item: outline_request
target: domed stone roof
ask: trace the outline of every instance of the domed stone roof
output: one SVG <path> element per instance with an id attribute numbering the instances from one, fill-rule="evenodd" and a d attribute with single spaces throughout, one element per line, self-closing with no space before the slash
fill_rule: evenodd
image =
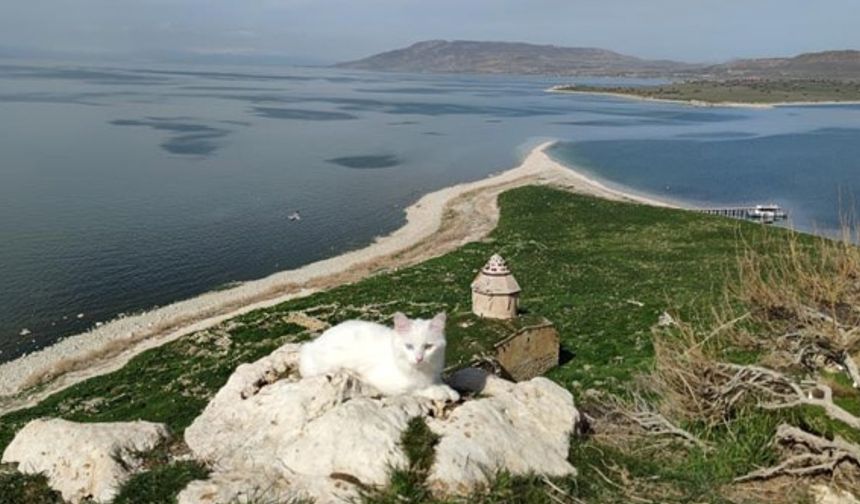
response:
<path id="1" fill-rule="evenodd" d="M 498 254 L 494 254 L 482 269 L 483 273 L 491 275 L 507 275 L 511 273 L 507 265 L 505 260 Z"/>
<path id="2" fill-rule="evenodd" d="M 494 254 L 482 269 L 471 285 L 472 290 L 478 293 L 490 295 L 509 295 L 519 293 L 521 289 L 518 283 L 512 274 L 505 261 L 499 254 Z"/>

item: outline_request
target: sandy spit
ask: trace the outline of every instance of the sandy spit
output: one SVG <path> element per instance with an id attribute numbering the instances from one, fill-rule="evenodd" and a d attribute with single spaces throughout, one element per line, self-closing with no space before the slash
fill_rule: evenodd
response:
<path id="1" fill-rule="evenodd" d="M 717 107 L 763 109 L 769 109 L 779 107 L 792 107 L 834 105 L 859 105 L 860 101 L 803 101 L 762 103 L 744 102 L 711 102 L 699 100 L 684 100 L 648 97 L 617 92 L 599 91 L 581 91 L 565 89 L 560 89 L 564 86 L 553 86 L 545 91 L 556 93 L 577 94 L 620 98 L 629 100 L 664 103 L 678 104 L 696 107 Z"/>
<path id="2" fill-rule="evenodd" d="M 89 378 L 114 371 L 142 352 L 256 309 L 268 307 L 338 285 L 354 282 L 379 272 L 415 264 L 451 251 L 469 242 L 482 239 L 496 226 L 499 216 L 497 195 L 514 187 L 532 184 L 552 185 L 572 191 L 610 199 L 637 202 L 650 205 L 674 207 L 678 205 L 612 188 L 552 160 L 545 151 L 553 142 L 546 142 L 534 148 L 519 166 L 486 179 L 450 187 L 425 195 L 406 210 L 407 223 L 401 228 L 366 247 L 295 269 L 281 272 L 225 290 L 211 292 L 137 315 L 115 320 L 91 331 L 64 339 L 53 345 L 0 366 L 0 414 L 34 405 L 47 396 Z"/>

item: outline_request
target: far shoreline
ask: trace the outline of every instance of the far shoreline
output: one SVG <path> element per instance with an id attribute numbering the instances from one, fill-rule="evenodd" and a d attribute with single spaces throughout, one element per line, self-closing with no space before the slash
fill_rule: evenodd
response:
<path id="1" fill-rule="evenodd" d="M 675 104 L 703 108 L 737 108 L 760 109 L 769 109 L 781 107 L 800 107 L 854 105 L 860 105 L 860 100 L 830 101 L 799 101 L 777 102 L 735 102 L 731 101 L 713 102 L 701 100 L 691 100 L 660 98 L 650 97 L 627 93 L 604 91 L 597 91 L 560 89 L 566 86 L 552 86 L 544 91 L 551 93 L 588 95 L 611 97 L 637 101 Z"/>
<path id="2" fill-rule="evenodd" d="M 142 352 L 257 309 L 269 307 L 383 272 L 416 264 L 452 251 L 467 243 L 484 238 L 494 229 L 499 218 L 498 195 L 507 190 L 526 185 L 547 185 L 578 193 L 619 201 L 674 208 L 694 208 L 679 203 L 605 184 L 578 167 L 562 165 L 546 152 L 557 142 L 547 141 L 533 148 L 518 166 L 490 177 L 449 187 L 425 195 L 406 209 L 406 224 L 389 235 L 378 238 L 366 247 L 290 270 L 280 272 L 227 289 L 213 291 L 146 312 L 114 320 L 87 332 L 66 338 L 52 345 L 0 365 L 0 414 L 31 406 L 50 395 L 89 378 L 118 370 L 132 358 Z"/>

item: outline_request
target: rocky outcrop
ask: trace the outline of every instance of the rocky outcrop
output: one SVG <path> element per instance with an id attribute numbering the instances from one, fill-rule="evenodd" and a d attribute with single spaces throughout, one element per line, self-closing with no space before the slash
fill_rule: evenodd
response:
<path id="1" fill-rule="evenodd" d="M 203 412 L 186 431 L 185 440 L 195 457 L 213 466 L 211 479 L 191 483 L 180 495 L 180 503 L 223 503 L 250 497 L 284 500 L 312 495 L 318 502 L 340 502 L 356 497 L 359 487 L 387 486 L 391 468 L 404 468 L 409 462 L 399 442 L 412 417 L 424 417 L 430 429 L 441 437 L 427 483 L 439 494 L 466 493 L 501 469 L 516 474 L 532 472 L 560 476 L 576 472 L 566 459 L 570 435 L 579 417 L 569 392 L 541 377 L 516 385 L 474 369 L 455 374 L 449 383 L 462 391 L 481 393 L 459 405 L 444 405 L 414 396 L 384 397 L 347 372 L 302 379 L 296 375 L 299 345 L 289 344 L 253 364 L 240 366 Z"/>
<path id="2" fill-rule="evenodd" d="M 195 458 L 208 464 L 213 470 L 209 480 L 191 482 L 178 497 L 181 504 L 213 504 L 249 500 L 282 501 L 309 496 L 320 502 L 344 502 L 357 498 L 360 488 L 386 487 L 392 468 L 406 468 L 410 462 L 400 442 L 413 417 L 422 417 L 430 430 L 439 436 L 434 462 L 427 476 L 427 485 L 438 495 L 469 493 L 502 469 L 513 474 L 535 473 L 560 476 L 576 473 L 567 460 L 569 438 L 579 418 L 571 394 L 544 377 L 514 384 L 473 368 L 455 373 L 448 382 L 468 397 L 458 404 L 445 404 L 414 396 L 384 397 L 352 375 L 344 372 L 302 379 L 297 374 L 300 345 L 288 344 L 255 363 L 240 366 L 185 433 L 185 440 Z M 4 452 L 2 462 L 16 462 L 21 473 L 45 473 L 51 486 L 73 504 L 83 501 L 110 502 L 123 482 L 140 466 L 139 455 L 156 447 L 168 435 L 164 425 L 145 422 L 82 424 L 59 419 L 38 419 L 26 425 Z"/>
<path id="3" fill-rule="evenodd" d="M 285 500 L 310 494 L 322 501 L 333 501 L 353 495 L 353 486 L 338 484 L 341 480 L 329 478 L 332 474 L 350 477 L 369 485 L 385 485 L 389 467 L 404 467 L 408 461 L 398 444 L 410 418 L 425 414 L 428 402 L 409 396 L 386 399 L 373 399 L 380 395 L 349 374 L 342 373 L 331 376 L 319 376 L 299 381 L 297 375 L 299 345 L 288 344 L 255 363 L 240 366 L 203 412 L 186 431 L 185 440 L 195 457 L 212 465 L 216 471 L 210 482 L 193 484 L 179 497 L 182 503 L 226 502 L 264 492 L 267 499 Z"/>
<path id="4" fill-rule="evenodd" d="M 488 483 L 487 476 L 502 468 L 513 474 L 539 473 L 555 477 L 576 473 L 567 460 L 570 437 L 579 417 L 570 393 L 553 382 L 541 377 L 516 384 L 475 369 L 465 369 L 451 376 L 451 385 L 458 389 L 480 393 L 483 398 L 468 401 L 454 409 L 445 418 L 428 418 L 426 421 L 431 430 L 441 437 L 428 481 L 432 489 L 442 494 L 462 494 Z"/>
<path id="5" fill-rule="evenodd" d="M 138 457 L 141 452 L 150 451 L 169 435 L 163 424 L 144 422 L 106 423 L 79 423 L 58 419 L 38 419 L 27 424 L 7 447 L 2 458 L 3 463 L 18 463 L 18 471 L 27 474 L 45 473 L 51 487 L 60 492 L 66 501 L 76 503 L 88 498 L 98 502 L 110 502 L 121 485 L 140 464 Z"/>

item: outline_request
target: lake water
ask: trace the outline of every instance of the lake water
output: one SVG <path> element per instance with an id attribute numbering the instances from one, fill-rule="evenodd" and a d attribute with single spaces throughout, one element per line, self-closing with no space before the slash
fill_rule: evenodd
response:
<path id="1" fill-rule="evenodd" d="M 0 65 L 0 358 L 7 360 L 119 315 L 162 305 L 234 282 L 258 278 L 363 246 L 403 225 L 405 208 L 423 194 L 459 182 L 478 179 L 515 165 L 528 149 L 546 138 L 563 140 L 551 153 L 562 162 L 575 162 L 606 181 L 674 199 L 711 205 L 776 201 L 789 209 L 795 226 L 826 232 L 839 226 L 839 211 L 851 209 L 860 181 L 860 106 L 760 109 L 698 109 L 682 106 L 543 92 L 560 80 L 537 78 L 379 74 L 303 68 L 87 67 L 6 61 Z M 298 210 L 300 221 L 288 218 Z"/>

